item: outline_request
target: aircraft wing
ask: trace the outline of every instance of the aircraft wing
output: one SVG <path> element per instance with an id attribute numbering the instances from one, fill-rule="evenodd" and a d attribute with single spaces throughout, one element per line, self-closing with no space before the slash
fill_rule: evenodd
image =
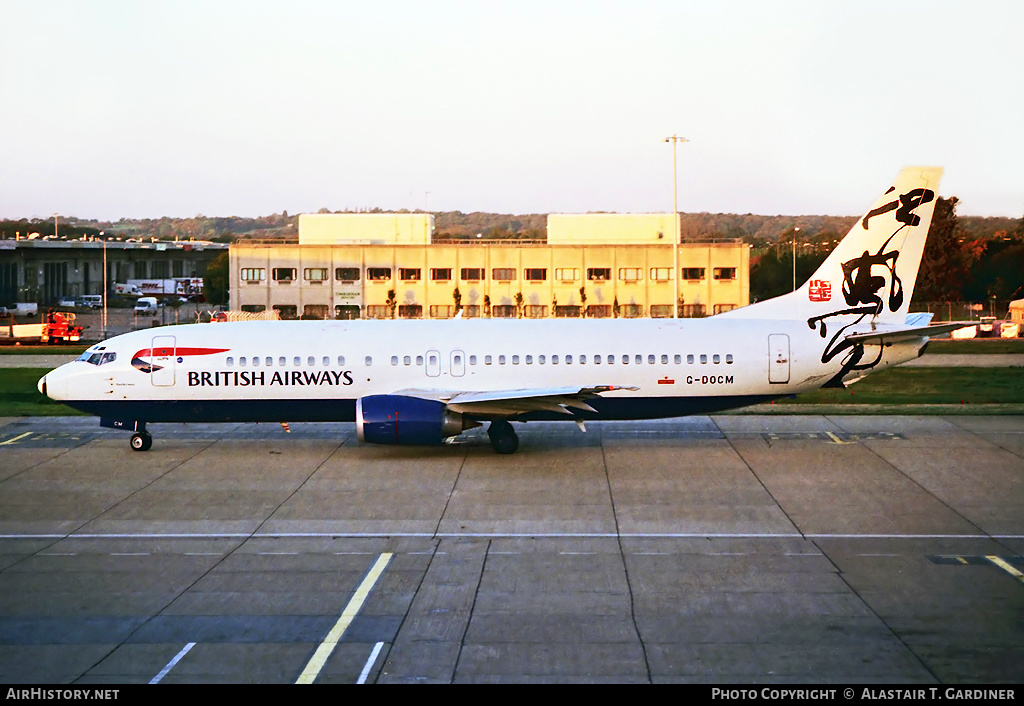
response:
<path id="1" fill-rule="evenodd" d="M 604 385 L 606 386 L 533 388 L 493 391 L 402 390 L 393 394 L 444 402 L 452 411 L 475 416 L 512 416 L 534 411 L 548 411 L 573 416 L 573 409 L 596 412 L 586 401 L 603 393 L 615 390 L 635 390 L 639 388 Z"/>
<path id="2" fill-rule="evenodd" d="M 893 342 L 917 338 L 934 336 L 960 329 L 973 324 L 966 322 L 952 322 L 943 324 L 895 328 L 897 327 L 879 327 L 875 330 L 864 332 L 854 332 L 845 336 L 845 340 L 857 343 L 866 342 Z"/>

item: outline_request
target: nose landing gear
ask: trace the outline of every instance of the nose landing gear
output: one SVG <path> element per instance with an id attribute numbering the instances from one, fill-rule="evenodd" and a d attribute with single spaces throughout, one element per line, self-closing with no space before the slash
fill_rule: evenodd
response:
<path id="1" fill-rule="evenodd" d="M 131 437 L 130 444 L 133 451 L 148 451 L 152 445 L 152 439 L 151 435 L 144 431 L 136 433 Z"/>

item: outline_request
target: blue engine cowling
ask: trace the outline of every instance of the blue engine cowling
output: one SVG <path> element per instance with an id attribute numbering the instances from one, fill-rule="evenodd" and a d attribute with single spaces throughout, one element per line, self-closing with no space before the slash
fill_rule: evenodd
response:
<path id="1" fill-rule="evenodd" d="M 480 426 L 476 422 L 464 419 L 462 414 L 450 411 L 444 403 L 437 401 L 397 395 L 374 395 L 358 399 L 356 403 L 356 426 L 357 436 L 360 441 L 379 444 L 424 445 L 441 444 L 445 438 L 456 435 L 469 428 Z"/>

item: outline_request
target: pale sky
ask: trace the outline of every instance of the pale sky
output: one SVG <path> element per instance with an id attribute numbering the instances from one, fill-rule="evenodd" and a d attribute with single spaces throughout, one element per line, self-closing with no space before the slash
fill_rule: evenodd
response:
<path id="1" fill-rule="evenodd" d="M 210 0 L 0 0 L 0 218 L 68 216 L 97 219 L 260 215 L 377 207 L 510 213 L 672 211 L 672 133 L 691 140 L 678 146 L 679 210 L 737 213 L 857 215 L 870 205 L 904 165 L 945 166 L 941 195 L 960 197 L 960 215 L 1024 217 L 1024 4 L 1018 0 L 877 1 L 781 0 L 468 1 Z"/>

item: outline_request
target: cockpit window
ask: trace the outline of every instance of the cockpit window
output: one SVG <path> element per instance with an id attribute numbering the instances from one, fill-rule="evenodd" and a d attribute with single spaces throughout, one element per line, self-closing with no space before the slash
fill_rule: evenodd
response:
<path id="1" fill-rule="evenodd" d="M 116 352 L 103 352 L 101 349 L 96 351 L 85 351 L 77 360 L 99 366 L 105 364 L 112 362 L 116 360 Z"/>

